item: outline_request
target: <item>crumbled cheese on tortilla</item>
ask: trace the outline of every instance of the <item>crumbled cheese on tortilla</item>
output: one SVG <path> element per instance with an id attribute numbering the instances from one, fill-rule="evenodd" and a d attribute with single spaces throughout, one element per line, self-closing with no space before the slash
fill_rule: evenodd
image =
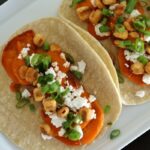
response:
<path id="1" fill-rule="evenodd" d="M 26 89 L 25 88 L 22 92 L 22 97 L 27 98 L 31 96 L 31 93 Z"/>
<path id="2" fill-rule="evenodd" d="M 53 61 L 51 65 L 54 67 L 56 67 L 58 64 L 59 63 L 55 61 L 54 63 Z"/>
<path id="3" fill-rule="evenodd" d="M 65 60 L 66 60 L 65 54 L 62 52 L 60 55 L 61 58 Z"/>
<path id="4" fill-rule="evenodd" d="M 145 91 L 141 90 L 139 91 L 137 91 L 135 95 L 138 97 L 143 98 L 145 95 Z"/>
<path id="5" fill-rule="evenodd" d="M 66 68 L 69 68 L 70 64 L 71 63 L 67 61 L 62 65 Z"/>
<path id="6" fill-rule="evenodd" d="M 149 85 L 150 83 L 150 75 L 148 74 L 144 74 L 142 78 L 142 80 L 144 83 Z"/>
<path id="7" fill-rule="evenodd" d="M 61 83 L 63 78 L 67 77 L 68 76 L 64 73 L 60 71 L 58 71 L 56 79 L 59 83 Z"/>
<path id="8" fill-rule="evenodd" d="M 96 25 L 95 28 L 96 35 L 103 37 L 105 36 L 109 36 L 110 34 L 110 32 L 100 32 L 99 28 L 103 25 L 99 23 L 99 24 Z"/>
<path id="9" fill-rule="evenodd" d="M 30 43 L 27 43 L 27 46 L 28 48 L 32 46 L 31 45 Z"/>
<path id="10" fill-rule="evenodd" d="M 53 138 L 51 136 L 41 133 L 41 136 L 43 140 L 51 140 Z"/>
<path id="11" fill-rule="evenodd" d="M 86 66 L 86 63 L 82 60 L 78 62 L 78 71 L 79 71 L 84 74 Z"/>
<path id="12" fill-rule="evenodd" d="M 51 118 L 51 123 L 57 128 L 61 127 L 64 121 L 65 123 L 66 119 L 64 118 L 58 117 L 57 114 L 53 114 L 48 116 Z"/>
<path id="13" fill-rule="evenodd" d="M 95 101 L 96 99 L 97 98 L 93 95 L 90 95 L 89 98 L 89 102 L 91 103 Z"/>
<path id="14" fill-rule="evenodd" d="M 95 109 L 92 109 L 91 112 L 91 119 L 96 119 L 96 113 Z"/>
<path id="15" fill-rule="evenodd" d="M 78 69 L 78 67 L 74 65 L 71 65 L 70 70 L 73 71 L 77 71 Z"/>
<path id="16" fill-rule="evenodd" d="M 111 10 L 115 10 L 119 4 L 117 2 L 116 4 L 110 5 L 109 9 Z"/>
<path id="17" fill-rule="evenodd" d="M 57 72 L 59 71 L 59 67 L 57 66 L 53 69 Z"/>
<path id="18" fill-rule="evenodd" d="M 129 68 L 129 66 L 126 62 L 124 65 L 128 68 Z"/>
<path id="19" fill-rule="evenodd" d="M 61 137 L 64 135 L 66 131 L 65 132 L 64 128 L 62 128 L 58 131 L 58 135 Z"/>
<path id="20" fill-rule="evenodd" d="M 51 66 L 45 73 L 46 75 L 51 74 L 52 74 L 55 79 L 56 75 L 56 74 L 53 68 Z"/>
<path id="21" fill-rule="evenodd" d="M 24 58 L 28 55 L 28 51 L 31 49 L 28 47 L 26 48 L 24 48 L 22 49 L 20 54 L 18 55 L 18 59 L 20 59 Z"/>
<path id="22" fill-rule="evenodd" d="M 142 14 L 136 9 L 135 9 L 131 12 L 130 17 L 137 17 Z"/>

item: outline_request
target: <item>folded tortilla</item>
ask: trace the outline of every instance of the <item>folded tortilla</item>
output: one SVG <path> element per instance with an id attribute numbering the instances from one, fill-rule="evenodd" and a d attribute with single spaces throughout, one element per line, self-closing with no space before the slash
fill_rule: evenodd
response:
<path id="1" fill-rule="evenodd" d="M 32 29 L 36 33 L 40 33 L 44 35 L 46 39 L 49 43 L 57 43 L 61 46 L 63 50 L 69 53 L 74 57 L 75 61 L 84 60 L 87 65 L 86 71 L 82 81 L 85 88 L 90 92 L 96 95 L 99 102 L 103 109 L 107 105 L 111 106 L 110 112 L 104 116 L 104 126 L 99 136 L 95 139 L 96 141 L 89 146 L 91 146 L 99 142 L 101 136 L 105 130 L 111 126 L 106 124 L 110 122 L 114 123 L 118 118 L 120 114 L 121 110 L 121 105 L 120 96 L 116 87 L 113 81 L 109 72 L 103 62 L 100 58 L 76 31 L 71 27 L 62 21 L 58 19 L 54 18 L 46 18 L 28 24 L 16 32 L 11 38 L 27 30 Z M 39 126 L 42 121 L 39 111 L 35 113 L 31 112 L 28 108 L 16 109 L 15 105 L 16 103 L 15 94 L 10 91 L 9 86 L 11 81 L 7 75 L 2 67 L 0 67 L 0 80 L 1 78 L 0 87 L 0 114 L 1 112 L 0 119 L 0 132 L 4 133 L 11 140 L 21 148 L 25 150 L 49 150 L 47 149 L 56 150 L 63 150 L 63 149 L 67 150 L 84 149 L 86 146 L 78 147 L 72 147 L 62 144 L 60 141 L 53 139 L 49 141 L 45 141 L 41 138 Z"/>
<path id="2" fill-rule="evenodd" d="M 142 87 L 130 81 L 125 77 L 124 76 L 125 82 L 121 84 L 119 84 L 121 96 L 122 96 L 122 103 L 126 105 L 135 105 L 144 103 L 150 101 L 150 93 L 149 86 Z M 64 0 L 62 3 L 62 4 L 59 11 L 59 16 L 66 21 L 77 30 L 78 33 L 81 34 L 86 41 L 91 45 L 95 45 L 95 40 L 94 42 L 92 35 L 89 39 L 89 33 L 83 36 L 84 33 L 81 33 L 87 31 L 87 23 L 80 20 L 78 17 L 74 8 L 69 7 L 72 2 L 71 0 Z M 98 54 L 104 62 L 109 70 L 116 85 L 117 85 L 115 79 L 116 73 L 113 65 L 109 65 L 108 67 L 108 64 L 112 64 L 112 62 L 109 57 L 108 59 L 107 53 L 107 51 L 110 55 L 115 65 L 118 67 L 118 61 L 117 54 L 118 50 L 113 44 L 110 39 L 105 39 L 107 40 L 100 41 L 102 45 L 97 45 L 99 48 L 92 47 Z M 141 98 L 136 96 L 136 92 L 142 90 L 146 92 L 145 96 Z M 105 50 L 101 47 L 103 46 L 105 49 Z M 84 28 L 84 31 L 80 31 L 83 30 Z"/>

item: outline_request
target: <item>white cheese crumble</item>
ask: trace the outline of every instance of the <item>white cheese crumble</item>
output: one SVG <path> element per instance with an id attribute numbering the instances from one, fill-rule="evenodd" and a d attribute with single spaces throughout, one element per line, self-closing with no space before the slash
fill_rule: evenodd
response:
<path id="1" fill-rule="evenodd" d="M 51 66 L 52 65 L 54 67 L 56 67 L 58 64 L 58 62 L 52 62 Z"/>
<path id="2" fill-rule="evenodd" d="M 32 68 L 33 66 L 31 62 L 32 59 L 35 54 L 33 52 L 32 55 L 30 57 L 30 64 Z"/>
<path id="3" fill-rule="evenodd" d="M 126 62 L 124 65 L 128 68 L 129 68 L 129 66 Z"/>
<path id="4" fill-rule="evenodd" d="M 57 66 L 53 69 L 57 72 L 59 71 L 59 67 Z"/>
<path id="5" fill-rule="evenodd" d="M 142 14 L 136 9 L 135 9 L 131 12 L 130 17 L 136 17 Z"/>
<path id="6" fill-rule="evenodd" d="M 27 98 L 31 96 L 31 93 L 26 89 L 25 88 L 22 92 L 22 97 Z"/>
<path id="7" fill-rule="evenodd" d="M 45 73 L 46 75 L 51 74 L 52 74 L 55 79 L 56 75 L 56 74 L 53 68 L 51 66 Z"/>
<path id="8" fill-rule="evenodd" d="M 150 42 L 150 36 L 144 35 L 144 41 L 149 42 Z"/>
<path id="9" fill-rule="evenodd" d="M 78 139 L 82 139 L 83 137 L 83 133 L 82 129 L 80 125 L 77 125 L 77 127 L 76 125 L 74 129 L 78 132 L 80 133 L 80 138 Z"/>
<path id="10" fill-rule="evenodd" d="M 96 119 L 96 114 L 95 109 L 92 109 L 91 112 L 91 118 L 89 119 Z"/>
<path id="11" fill-rule="evenodd" d="M 67 61 L 62 65 L 66 68 L 69 68 L 70 64 L 71 63 Z"/>
<path id="12" fill-rule="evenodd" d="M 90 95 L 89 98 L 89 102 L 91 103 L 95 101 L 96 99 L 97 98 L 93 95 Z"/>
<path id="13" fill-rule="evenodd" d="M 93 7 L 96 7 L 96 0 L 90 0 L 91 3 Z"/>
<path id="14" fill-rule="evenodd" d="M 68 76 L 64 73 L 60 71 L 58 71 L 56 79 L 59 83 L 61 83 L 63 78 L 67 77 Z"/>
<path id="15" fill-rule="evenodd" d="M 63 53 L 61 53 L 60 56 L 62 59 L 66 60 L 65 54 Z"/>
<path id="16" fill-rule="evenodd" d="M 86 63 L 82 60 L 78 62 L 78 71 L 79 71 L 84 74 L 86 66 Z"/>
<path id="17" fill-rule="evenodd" d="M 77 71 L 78 69 L 78 67 L 74 65 L 71 65 L 70 70 L 73 71 Z"/>
<path id="18" fill-rule="evenodd" d="M 131 52 L 127 50 L 124 51 L 125 58 L 127 61 L 136 62 L 137 62 L 137 58 L 142 55 L 143 55 L 143 53 Z"/>
<path id="19" fill-rule="evenodd" d="M 51 118 L 51 123 L 57 128 L 61 127 L 63 122 L 67 121 L 66 120 L 65 118 L 58 117 L 57 114 L 53 114 L 48 116 Z"/>
<path id="20" fill-rule="evenodd" d="M 146 84 L 150 84 L 150 75 L 148 74 L 144 74 L 142 78 L 142 81 Z"/>
<path id="21" fill-rule="evenodd" d="M 66 131 L 62 128 L 58 131 L 58 135 L 61 137 L 64 135 Z"/>
<path id="22" fill-rule="evenodd" d="M 24 58 L 28 55 L 28 51 L 31 49 L 28 47 L 26 48 L 24 48 L 22 49 L 20 54 L 18 55 L 18 59 L 20 59 Z"/>
<path id="23" fill-rule="evenodd" d="M 116 4 L 110 5 L 109 9 L 111 10 L 115 10 L 119 4 L 117 2 Z"/>
<path id="24" fill-rule="evenodd" d="M 41 133 L 41 137 L 45 140 L 51 140 L 53 138 L 51 136 Z"/>
<path id="25" fill-rule="evenodd" d="M 110 34 L 110 32 L 100 32 L 99 28 L 103 25 L 99 23 L 99 24 L 96 25 L 95 28 L 96 35 L 103 37 L 105 36 L 109 36 Z"/>
<path id="26" fill-rule="evenodd" d="M 141 90 L 139 91 L 137 91 L 135 95 L 138 97 L 143 98 L 145 95 L 145 91 Z"/>
<path id="27" fill-rule="evenodd" d="M 28 48 L 32 46 L 31 45 L 30 43 L 27 43 L 27 46 Z"/>

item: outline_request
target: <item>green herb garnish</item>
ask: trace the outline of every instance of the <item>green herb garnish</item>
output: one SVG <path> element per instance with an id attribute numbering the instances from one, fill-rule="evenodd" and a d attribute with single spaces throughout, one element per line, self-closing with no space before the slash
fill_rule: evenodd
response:
<path id="1" fill-rule="evenodd" d="M 137 59 L 138 61 L 145 65 L 148 63 L 148 59 L 144 56 L 139 56 Z"/>
<path id="2" fill-rule="evenodd" d="M 49 51 L 47 50 L 50 50 L 50 46 L 48 42 L 47 41 L 43 44 L 43 48 L 42 46 L 43 50 Z"/>
<path id="3" fill-rule="evenodd" d="M 16 92 L 16 100 L 19 101 L 21 100 L 22 96 L 20 92 Z"/>
<path id="4" fill-rule="evenodd" d="M 107 23 L 108 19 L 107 18 L 103 18 L 101 22 L 102 25 L 105 25 Z"/>
<path id="5" fill-rule="evenodd" d="M 71 7 L 73 7 L 77 4 L 84 1 L 85 0 L 72 0 L 72 2 L 70 6 Z"/>
<path id="6" fill-rule="evenodd" d="M 126 8 L 125 12 L 129 14 L 133 11 L 136 5 L 137 1 L 138 0 L 129 0 Z"/>
<path id="7" fill-rule="evenodd" d="M 101 33 L 106 32 L 107 32 L 111 29 L 108 27 L 109 26 L 103 25 L 99 27 L 99 29 Z"/>
<path id="8" fill-rule="evenodd" d="M 46 85 L 41 87 L 42 93 L 45 94 L 47 93 L 50 94 L 58 92 L 59 88 L 60 90 L 60 85 L 58 81 L 54 82 L 50 84 L 48 84 Z"/>
<path id="9" fill-rule="evenodd" d="M 36 110 L 36 106 L 35 108 L 34 104 L 29 104 L 29 108 L 31 112 L 35 112 Z"/>
<path id="10" fill-rule="evenodd" d="M 49 66 L 51 62 L 51 60 L 50 56 L 49 56 L 45 54 L 36 54 L 32 57 L 31 62 L 31 63 L 34 68 L 38 68 L 40 72 L 43 72 L 48 69 Z"/>
<path id="11" fill-rule="evenodd" d="M 75 77 L 79 80 L 81 80 L 83 75 L 81 72 L 74 70 L 72 71 L 71 71 Z"/>
<path id="12" fill-rule="evenodd" d="M 42 84 L 40 85 L 45 85 L 49 82 L 53 81 L 53 74 L 46 74 L 48 75 L 40 76 L 38 79 L 38 83 Z"/>
<path id="13" fill-rule="evenodd" d="M 68 135 L 68 139 L 70 139 L 72 141 L 76 141 L 80 139 L 81 134 L 77 131 L 74 129 L 72 129 Z"/>
<path id="14" fill-rule="evenodd" d="M 108 17 L 113 15 L 113 11 L 109 10 L 111 9 L 104 8 L 103 7 L 102 12 L 103 15 Z"/>
<path id="15" fill-rule="evenodd" d="M 110 105 L 106 105 L 104 108 L 104 113 L 106 114 L 110 112 L 111 108 L 111 106 Z"/>
<path id="16" fill-rule="evenodd" d="M 27 98 L 22 98 L 21 100 L 17 102 L 16 107 L 17 108 L 22 108 L 26 105 L 30 103 L 29 99 Z"/>
<path id="17" fill-rule="evenodd" d="M 123 16 L 119 16 L 116 23 L 118 24 L 122 24 L 124 21 L 124 17 Z"/>
<path id="18" fill-rule="evenodd" d="M 120 134 L 121 133 L 119 129 L 115 129 L 111 132 L 110 137 L 110 139 L 114 139 L 118 137 Z"/>
<path id="19" fill-rule="evenodd" d="M 28 66 L 30 66 L 30 56 L 27 56 L 23 59 L 25 60 L 25 64 Z"/>

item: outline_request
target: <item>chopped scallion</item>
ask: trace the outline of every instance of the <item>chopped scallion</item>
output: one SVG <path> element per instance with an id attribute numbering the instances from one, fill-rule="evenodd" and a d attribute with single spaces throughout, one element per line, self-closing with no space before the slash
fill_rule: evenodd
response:
<path id="1" fill-rule="evenodd" d="M 81 72 L 74 70 L 72 71 L 71 71 L 76 78 L 80 80 L 81 80 L 83 75 L 82 74 Z"/>
<path id="2" fill-rule="evenodd" d="M 85 0 L 72 0 L 72 2 L 70 6 L 71 7 L 73 7 L 77 4 Z"/>
<path id="3" fill-rule="evenodd" d="M 110 137 L 110 139 L 114 139 L 118 137 L 120 134 L 121 133 L 119 129 L 115 129 L 111 132 Z"/>
<path id="4" fill-rule="evenodd" d="M 106 105 L 104 108 L 104 113 L 106 114 L 110 112 L 111 108 L 111 106 L 110 105 Z"/>
<path id="5" fill-rule="evenodd" d="M 48 42 L 46 41 L 43 45 L 43 49 L 47 51 L 50 50 L 50 46 Z"/>
<path id="6" fill-rule="evenodd" d="M 138 0 L 128 0 L 127 6 L 125 12 L 129 14 L 133 11 L 136 5 L 137 1 Z"/>
<path id="7" fill-rule="evenodd" d="M 101 33 L 106 32 L 107 32 L 111 29 L 108 27 L 109 26 L 103 25 L 99 27 L 99 29 Z"/>
<path id="8" fill-rule="evenodd" d="M 142 56 L 140 56 L 136 59 L 143 64 L 146 65 L 148 63 L 148 59 L 144 56 L 140 55 Z"/>
<path id="9" fill-rule="evenodd" d="M 104 8 L 103 7 L 102 12 L 103 15 L 108 17 L 113 15 L 113 11 L 110 10 L 106 8 Z"/>

